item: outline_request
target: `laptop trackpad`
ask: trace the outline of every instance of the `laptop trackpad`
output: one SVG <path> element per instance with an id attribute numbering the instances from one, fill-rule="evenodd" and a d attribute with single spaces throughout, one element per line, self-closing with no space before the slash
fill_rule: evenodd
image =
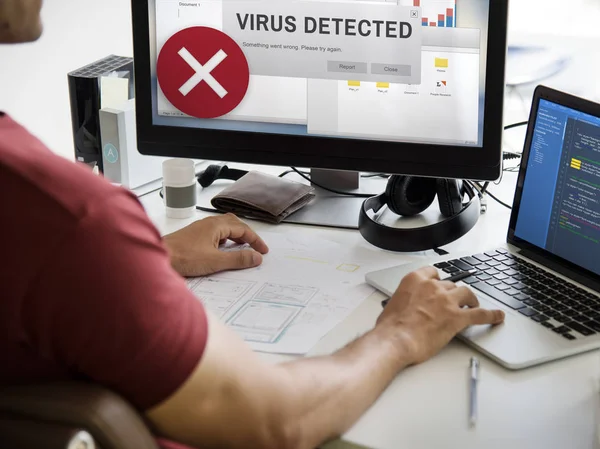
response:
<path id="1" fill-rule="evenodd" d="M 497 302 L 478 295 L 480 302 L 480 307 L 488 309 L 502 309 L 506 315 L 504 323 L 494 326 L 473 326 L 464 331 L 459 337 L 468 344 L 474 346 L 479 350 L 508 368 L 513 369 L 523 368 L 546 358 L 552 358 L 556 357 L 557 350 L 570 348 L 569 341 L 548 329 L 515 311 Z"/>

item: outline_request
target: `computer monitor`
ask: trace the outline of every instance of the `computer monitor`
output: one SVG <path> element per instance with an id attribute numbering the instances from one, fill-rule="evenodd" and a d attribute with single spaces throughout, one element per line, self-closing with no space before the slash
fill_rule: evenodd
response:
<path id="1" fill-rule="evenodd" d="M 138 0 L 132 1 L 138 147 L 142 154 L 272 165 L 466 179 L 495 180 L 501 173 L 501 146 L 508 0 L 200 0 L 194 1 Z"/>

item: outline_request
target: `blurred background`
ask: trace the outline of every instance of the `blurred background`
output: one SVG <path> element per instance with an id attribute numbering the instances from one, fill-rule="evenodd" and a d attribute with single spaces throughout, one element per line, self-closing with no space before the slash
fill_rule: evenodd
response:
<path id="1" fill-rule="evenodd" d="M 73 157 L 66 74 L 70 71 L 110 54 L 132 56 L 130 1 L 123 0 L 47 0 L 43 7 L 44 35 L 37 43 L 17 46 L 0 46 L 0 108 L 25 125 L 54 151 L 68 159 Z M 505 116 L 506 124 L 527 119 L 533 89 L 540 83 L 600 102 L 600 0 L 513 0 L 510 4 L 509 35 L 510 50 L 508 59 Z M 505 138 L 507 150 L 521 151 L 524 132 L 523 128 L 507 131 Z M 37 98 L 35 110 L 31 108 L 31 97 Z"/>

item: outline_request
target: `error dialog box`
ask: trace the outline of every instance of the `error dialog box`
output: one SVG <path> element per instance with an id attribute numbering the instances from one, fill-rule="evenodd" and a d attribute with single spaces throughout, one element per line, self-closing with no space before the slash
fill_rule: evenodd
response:
<path id="1" fill-rule="evenodd" d="M 410 84 L 421 84 L 422 29 L 420 8 L 380 3 L 360 3 L 304 1 L 261 1 L 223 0 L 223 31 L 237 42 L 247 57 L 251 75 L 323 79 L 352 79 L 360 81 L 379 81 Z"/>

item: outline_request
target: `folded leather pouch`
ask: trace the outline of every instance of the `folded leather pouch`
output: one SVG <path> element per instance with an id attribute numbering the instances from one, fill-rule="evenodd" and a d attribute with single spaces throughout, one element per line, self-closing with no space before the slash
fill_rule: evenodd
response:
<path id="1" fill-rule="evenodd" d="M 303 184 L 255 171 L 251 171 L 211 199 L 211 203 L 215 209 L 224 212 L 230 212 L 244 217 L 257 219 L 273 223 L 278 223 L 310 202 L 315 196 L 313 187 Z"/>

